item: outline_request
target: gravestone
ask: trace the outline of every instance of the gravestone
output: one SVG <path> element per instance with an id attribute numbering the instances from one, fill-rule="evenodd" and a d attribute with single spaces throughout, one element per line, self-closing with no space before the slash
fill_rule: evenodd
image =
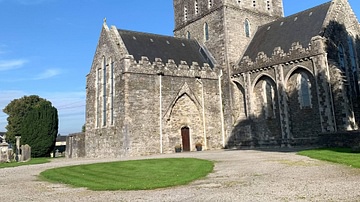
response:
<path id="1" fill-rule="evenodd" d="M 30 160 L 31 158 L 31 148 L 27 143 L 26 145 L 22 145 L 21 148 L 21 156 L 20 161 L 25 162 Z"/>
<path id="2" fill-rule="evenodd" d="M 8 145 L 9 147 L 8 143 L 4 142 L 3 141 L 0 145 L 0 162 L 9 162 L 10 160 L 8 150 Z"/>

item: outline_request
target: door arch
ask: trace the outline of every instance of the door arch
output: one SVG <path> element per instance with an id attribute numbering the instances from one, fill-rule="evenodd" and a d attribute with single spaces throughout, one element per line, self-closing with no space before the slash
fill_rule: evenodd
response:
<path id="1" fill-rule="evenodd" d="M 189 127 L 186 126 L 182 128 L 181 129 L 182 143 L 183 147 L 183 151 L 189 151 L 191 150 L 190 145 L 190 131 Z"/>

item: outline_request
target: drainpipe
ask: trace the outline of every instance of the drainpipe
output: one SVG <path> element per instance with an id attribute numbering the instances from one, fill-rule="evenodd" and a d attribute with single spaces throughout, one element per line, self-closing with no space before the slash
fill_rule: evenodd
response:
<path id="1" fill-rule="evenodd" d="M 203 129 L 204 145 L 204 150 L 208 149 L 207 148 L 207 141 L 206 130 L 205 115 L 205 107 L 204 94 L 204 90 L 203 81 L 202 83 L 201 79 L 197 79 L 195 80 L 201 84 L 202 96 L 202 109 L 203 125 Z"/>
<path id="2" fill-rule="evenodd" d="M 224 119 L 223 105 L 222 94 L 222 90 L 221 79 L 223 75 L 222 69 L 220 69 L 220 73 L 218 77 L 218 83 L 219 93 L 220 105 L 220 109 L 221 125 L 221 129 L 223 146 L 225 149 L 226 144 L 225 142 L 225 138 Z"/>
<path id="3" fill-rule="evenodd" d="M 162 115 L 162 76 L 163 75 L 159 74 L 159 117 L 160 133 L 160 152 L 162 155 L 163 151 L 163 132 Z"/>

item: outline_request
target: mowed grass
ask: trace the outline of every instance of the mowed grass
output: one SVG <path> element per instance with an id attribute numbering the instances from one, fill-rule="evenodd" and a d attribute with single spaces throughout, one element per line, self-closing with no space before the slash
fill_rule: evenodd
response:
<path id="1" fill-rule="evenodd" d="M 323 149 L 307 150 L 299 152 L 298 154 L 310 157 L 315 159 L 327 161 L 346 165 L 351 166 L 356 168 L 360 168 L 360 153 L 353 153 L 352 154 L 351 149 L 345 148 L 326 148 L 328 149 Z"/>
<path id="2" fill-rule="evenodd" d="M 16 162 L 4 163 L 0 163 L 0 168 L 16 167 L 20 166 L 29 165 L 39 164 L 48 163 L 50 162 L 50 159 L 48 158 L 32 158 L 30 161 L 26 162 Z"/>
<path id="3" fill-rule="evenodd" d="M 124 161 L 74 166 L 51 169 L 40 173 L 41 178 L 54 182 L 68 184 L 77 187 L 84 187 L 89 189 L 98 191 L 113 190 L 147 190 L 187 184 L 195 180 L 206 176 L 213 171 L 214 163 L 210 161 L 191 158 L 171 158 L 169 159 L 156 159 L 129 161 Z"/>

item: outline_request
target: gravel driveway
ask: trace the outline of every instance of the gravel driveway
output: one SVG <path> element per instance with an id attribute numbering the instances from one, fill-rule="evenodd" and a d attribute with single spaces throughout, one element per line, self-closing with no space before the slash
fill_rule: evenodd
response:
<path id="1" fill-rule="evenodd" d="M 360 169 L 355 169 L 345 166 L 328 163 L 299 156 L 294 153 L 253 151 L 239 150 L 241 151 L 212 151 L 158 155 L 149 157 L 127 158 L 123 160 L 148 158 L 191 157 L 212 160 L 216 162 L 214 172 L 202 179 L 185 186 L 149 191 L 91 191 L 81 188 L 74 188 L 64 185 L 39 181 L 36 176 L 42 171 L 50 168 L 71 165 L 119 160 L 117 159 L 55 159 L 50 163 L 12 168 L 0 169 L 0 201 L 79 201 L 202 201 L 319 201 L 360 201 Z"/>

